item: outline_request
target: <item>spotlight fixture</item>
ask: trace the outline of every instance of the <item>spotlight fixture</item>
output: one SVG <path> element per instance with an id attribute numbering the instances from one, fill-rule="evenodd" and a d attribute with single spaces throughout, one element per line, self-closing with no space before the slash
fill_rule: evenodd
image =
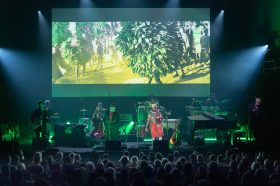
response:
<path id="1" fill-rule="evenodd" d="M 222 13 L 224 13 L 224 10 L 221 10 Z"/>
<path id="2" fill-rule="evenodd" d="M 41 11 L 39 9 L 38 13 L 41 14 Z"/>

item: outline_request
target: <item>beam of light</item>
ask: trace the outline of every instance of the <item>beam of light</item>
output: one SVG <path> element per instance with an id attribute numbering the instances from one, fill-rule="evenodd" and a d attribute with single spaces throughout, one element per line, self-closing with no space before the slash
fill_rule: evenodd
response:
<path id="1" fill-rule="evenodd" d="M 80 0 L 80 8 L 91 8 L 95 7 L 92 1 L 93 0 Z"/>
<path id="2" fill-rule="evenodd" d="M 228 81 L 226 82 L 221 82 L 230 85 L 233 90 L 239 91 L 243 91 L 247 89 L 249 85 L 254 85 L 261 69 L 261 65 L 264 58 L 267 47 L 268 46 L 257 46 L 259 47 L 255 47 L 234 52 L 227 54 L 223 56 L 218 59 L 219 63 L 224 63 L 224 68 L 217 75 L 223 79 L 220 81 Z"/>
<path id="3" fill-rule="evenodd" d="M 39 30 L 38 37 L 39 37 L 38 42 L 39 42 L 38 45 L 39 46 L 43 49 L 47 49 L 49 48 L 48 43 L 50 43 L 51 39 L 50 32 L 50 26 L 49 26 L 47 21 L 45 17 L 41 11 L 38 11 L 38 32 Z"/>
<path id="4" fill-rule="evenodd" d="M 222 37 L 223 35 L 224 16 L 224 11 L 222 10 L 215 19 L 211 25 L 211 38 L 212 36 L 211 40 L 214 41 L 212 46 L 214 47 L 218 47 L 221 39 L 224 37 Z"/>
<path id="5" fill-rule="evenodd" d="M 45 89 L 39 87 L 42 87 L 42 83 L 46 82 L 47 77 L 44 71 L 46 71 L 44 67 L 41 62 L 46 59 L 42 59 L 42 56 L 34 53 L 19 50 L 11 49 L 5 49 L 1 48 L 1 65 L 3 73 L 8 84 L 13 94 L 18 101 L 23 105 L 31 105 L 30 102 L 33 99 L 38 100 L 38 95 L 44 95 Z M 40 72 L 40 76 L 38 76 L 38 72 Z M 34 91 L 35 89 L 41 91 Z M 27 106 L 25 110 L 28 110 Z"/>

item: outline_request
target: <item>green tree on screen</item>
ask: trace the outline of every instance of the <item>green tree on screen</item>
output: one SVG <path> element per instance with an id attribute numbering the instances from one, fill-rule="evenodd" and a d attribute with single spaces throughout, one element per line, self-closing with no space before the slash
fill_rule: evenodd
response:
<path id="1" fill-rule="evenodd" d="M 84 74 L 86 70 L 86 64 L 91 60 L 93 55 L 94 55 L 93 46 L 93 41 L 96 40 L 100 40 L 100 38 L 103 38 L 103 41 L 106 42 L 105 36 L 108 35 L 108 31 L 110 30 L 110 25 L 106 22 L 76 22 L 75 27 L 75 34 L 72 34 L 71 38 L 68 39 L 63 41 L 63 57 L 68 61 L 77 67 L 76 71 L 76 75 L 79 76 L 80 72 L 80 67 L 82 67 L 82 74 Z"/>
<path id="2" fill-rule="evenodd" d="M 71 36 L 71 33 L 69 29 L 68 30 L 69 26 L 69 23 L 67 22 L 52 22 L 52 46 L 55 46 L 60 45 L 64 42 L 68 40 Z"/>
<path id="3" fill-rule="evenodd" d="M 149 79 L 148 83 L 150 84 L 154 78 L 157 83 L 162 83 L 160 78 L 163 77 L 172 72 L 175 72 L 180 66 L 182 59 L 182 55 L 184 51 L 183 47 L 184 43 L 179 32 L 179 26 L 177 22 L 126 22 L 122 24 L 122 28 L 123 27 L 116 40 L 116 44 L 118 49 L 128 58 L 129 62 L 128 66 L 132 69 L 133 72 L 138 74 L 142 77 L 145 77 Z"/>

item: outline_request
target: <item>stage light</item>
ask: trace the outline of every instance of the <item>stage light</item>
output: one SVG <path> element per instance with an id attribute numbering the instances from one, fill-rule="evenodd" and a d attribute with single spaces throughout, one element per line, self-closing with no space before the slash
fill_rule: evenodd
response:
<path id="1" fill-rule="evenodd" d="M 70 121 L 67 121 L 66 124 L 69 125 L 71 124 Z"/>
<path id="2" fill-rule="evenodd" d="M 166 3 L 165 7 L 167 8 L 174 7 L 180 7 L 180 0 L 168 0 Z"/>
<path id="3" fill-rule="evenodd" d="M 134 125 L 134 122 L 132 121 L 131 120 L 130 125 Z"/>
<path id="4" fill-rule="evenodd" d="M 80 0 L 80 8 L 93 8 L 94 6 L 93 2 L 91 1 L 93 0 Z"/>
<path id="5" fill-rule="evenodd" d="M 222 9 L 219 14 L 217 16 L 213 22 L 211 26 L 211 39 L 214 41 L 212 47 L 215 48 L 219 48 L 219 44 L 222 43 L 221 41 L 223 37 L 223 32 L 224 16 L 224 12 Z"/>
<path id="6" fill-rule="evenodd" d="M 268 48 L 268 45 L 265 45 L 266 48 Z"/>
<path id="7" fill-rule="evenodd" d="M 47 50 L 49 46 L 45 43 L 49 43 L 50 39 L 51 41 L 50 34 L 51 36 L 50 32 L 50 28 L 46 19 L 43 13 L 39 10 L 38 13 L 38 44 L 39 45 L 41 49 L 43 49 Z"/>

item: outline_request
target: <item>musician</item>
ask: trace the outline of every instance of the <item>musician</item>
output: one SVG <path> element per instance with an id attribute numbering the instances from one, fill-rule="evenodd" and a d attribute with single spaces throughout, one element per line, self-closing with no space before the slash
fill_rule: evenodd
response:
<path id="1" fill-rule="evenodd" d="M 52 139 L 54 139 L 54 123 L 58 121 L 56 119 L 55 121 L 52 117 L 54 114 L 58 114 L 54 112 L 54 107 L 53 109 L 52 102 L 49 100 L 45 100 L 44 105 L 45 103 L 45 110 L 47 114 L 47 116 L 50 116 L 50 117 L 48 117 L 47 124 L 46 123 L 47 128 L 46 132 L 47 136 L 52 136 Z"/>
<path id="2" fill-rule="evenodd" d="M 104 110 L 101 102 L 100 101 L 97 105 L 95 110 L 92 116 L 93 128 L 92 132 L 91 133 L 92 137 L 100 138 L 104 136 L 103 127 L 103 121 L 105 113 L 103 112 L 106 110 Z"/>
<path id="3" fill-rule="evenodd" d="M 55 111 L 52 110 L 54 110 L 52 104 L 50 100 L 45 100 L 44 105 L 45 103 L 45 110 L 49 113 L 47 114 L 51 114 Z"/>
<path id="4" fill-rule="evenodd" d="M 192 98 L 191 105 L 189 106 L 194 107 L 201 107 L 201 103 L 200 105 L 201 102 L 196 98 Z"/>
<path id="5" fill-rule="evenodd" d="M 34 133 L 35 131 L 35 139 L 37 143 L 40 139 L 40 133 L 44 142 L 47 142 L 47 119 L 48 119 L 47 115 L 47 111 L 45 109 L 45 105 L 43 101 L 41 99 L 38 103 L 38 108 L 32 112 L 31 116 L 31 120 L 32 122 L 35 126 Z"/>
<path id="6" fill-rule="evenodd" d="M 262 103 L 262 99 L 260 97 L 256 97 L 254 103 L 250 104 L 248 109 L 249 113 L 248 124 L 249 134 L 249 136 L 251 139 L 253 135 L 256 141 L 259 141 L 260 144 L 261 143 L 263 142 L 263 137 L 265 132 L 264 130 L 265 128 L 263 124 L 264 120 L 264 115 Z"/>
<path id="7" fill-rule="evenodd" d="M 113 104 L 111 104 L 109 111 L 110 112 L 107 112 L 104 121 L 105 119 L 105 135 L 106 140 L 118 140 L 118 133 L 119 125 L 118 127 L 119 118 L 119 114 L 118 114 L 116 106 Z"/>
<path id="8" fill-rule="evenodd" d="M 163 132 L 162 122 L 163 120 L 163 116 L 161 112 L 156 103 L 152 103 L 152 110 L 149 112 L 148 117 L 146 124 L 146 132 L 148 131 L 148 127 L 150 124 L 150 128 L 153 141 L 154 140 L 157 138 L 159 139 L 157 140 L 162 140 Z"/>
<path id="9" fill-rule="evenodd" d="M 218 100 L 216 96 L 216 93 L 214 92 L 212 92 L 210 96 L 211 97 L 207 99 L 205 103 L 205 106 L 218 106 L 219 108 L 220 105 Z"/>

